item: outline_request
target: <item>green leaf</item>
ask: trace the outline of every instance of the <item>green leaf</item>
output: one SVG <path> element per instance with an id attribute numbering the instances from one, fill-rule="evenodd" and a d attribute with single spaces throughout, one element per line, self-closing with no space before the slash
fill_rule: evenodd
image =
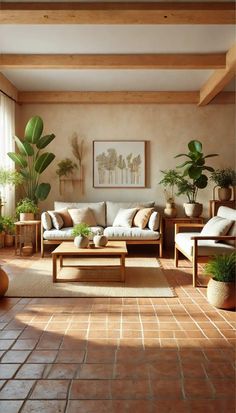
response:
<path id="1" fill-rule="evenodd" d="M 17 153 L 11 152 L 9 152 L 7 153 L 10 158 L 19 166 L 22 168 L 28 167 L 27 166 L 27 162 L 23 155 Z"/>
<path id="2" fill-rule="evenodd" d="M 191 152 L 202 152 L 202 145 L 200 141 L 196 140 L 193 140 L 188 143 L 188 147 Z"/>
<path id="3" fill-rule="evenodd" d="M 188 171 L 188 173 L 190 178 L 195 180 L 199 178 L 201 176 L 202 172 L 202 168 L 191 166 Z"/>
<path id="4" fill-rule="evenodd" d="M 25 179 L 29 179 L 30 174 L 29 173 L 27 170 L 22 169 L 20 172 L 20 173 Z"/>
<path id="5" fill-rule="evenodd" d="M 50 163 L 54 160 L 55 156 L 53 153 L 46 152 L 39 156 L 35 163 L 35 171 L 39 173 L 40 174 L 48 167 Z"/>
<path id="6" fill-rule="evenodd" d="M 212 157 L 219 156 L 219 154 L 211 154 L 207 155 L 203 158 L 206 158 L 204 159 Z"/>
<path id="7" fill-rule="evenodd" d="M 38 116 L 33 116 L 28 122 L 25 129 L 25 138 L 28 142 L 35 143 L 33 144 L 37 143 L 41 136 L 43 129 L 43 123 L 42 119 Z"/>
<path id="8" fill-rule="evenodd" d="M 47 135 L 40 138 L 36 145 L 38 149 L 42 149 L 46 147 L 55 137 L 55 135 L 53 134 L 49 134 L 51 135 Z"/>
<path id="9" fill-rule="evenodd" d="M 176 167 L 181 168 L 189 164 L 192 164 L 192 161 L 185 161 L 184 163 Z"/>
<path id="10" fill-rule="evenodd" d="M 32 156 L 34 153 L 34 151 L 31 145 L 27 142 L 22 142 L 16 135 L 14 138 L 17 146 L 21 154 L 25 156 Z"/>
<path id="11" fill-rule="evenodd" d="M 37 199 L 42 201 L 46 199 L 51 189 L 51 185 L 48 183 L 41 183 L 37 188 L 35 192 L 35 195 Z"/>
<path id="12" fill-rule="evenodd" d="M 206 175 L 201 175 L 194 183 L 198 188 L 202 189 L 206 187 L 208 182 L 208 179 Z"/>
<path id="13" fill-rule="evenodd" d="M 174 157 L 175 158 L 176 158 L 184 156 L 189 157 L 191 160 L 191 157 L 187 154 L 179 154 Z"/>
<path id="14" fill-rule="evenodd" d="M 204 165 L 203 170 L 207 170 L 211 172 L 214 172 L 214 168 L 206 166 L 205 167 Z"/>

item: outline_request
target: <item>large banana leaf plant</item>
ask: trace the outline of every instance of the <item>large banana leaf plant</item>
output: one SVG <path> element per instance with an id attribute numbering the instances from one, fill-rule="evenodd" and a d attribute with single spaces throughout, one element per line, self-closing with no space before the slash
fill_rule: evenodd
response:
<path id="1" fill-rule="evenodd" d="M 206 159 L 212 157 L 218 156 L 218 154 L 209 154 L 204 157 L 202 150 L 202 143 L 197 140 L 193 140 L 188 143 L 189 152 L 181 154 L 175 156 L 175 158 L 182 157 L 187 157 L 188 159 L 182 164 L 176 167 L 179 168 L 183 168 L 183 172 L 181 178 L 177 184 L 178 188 L 178 195 L 186 194 L 188 199 L 189 203 L 196 203 L 196 199 L 198 191 L 198 189 L 203 189 L 207 186 L 208 182 L 208 178 L 204 171 L 213 172 L 214 168 L 206 165 Z"/>
<path id="2" fill-rule="evenodd" d="M 50 192 L 51 186 L 49 183 L 39 182 L 40 176 L 56 157 L 52 152 L 41 152 L 56 136 L 53 134 L 42 136 L 43 128 L 43 120 L 38 116 L 33 116 L 28 122 L 25 128 L 24 139 L 20 139 L 16 136 L 14 137 L 18 152 L 9 152 L 8 155 L 15 163 L 18 168 L 19 172 L 23 177 L 24 181 L 23 185 L 25 190 L 26 197 L 38 203 L 39 200 L 45 200 Z"/>

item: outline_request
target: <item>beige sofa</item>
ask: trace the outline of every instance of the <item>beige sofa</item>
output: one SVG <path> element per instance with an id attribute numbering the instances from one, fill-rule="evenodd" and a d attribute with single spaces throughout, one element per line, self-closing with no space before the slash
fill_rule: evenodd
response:
<path id="1" fill-rule="evenodd" d="M 142 207 L 147 208 L 152 207 L 156 210 L 154 202 L 114 202 L 110 201 L 81 203 L 69 202 L 55 202 L 54 204 L 54 210 L 57 211 L 67 208 L 83 208 L 87 207 L 92 210 L 97 224 L 95 227 L 91 227 L 92 233 L 96 234 L 98 230 L 106 235 L 109 240 L 125 240 L 129 244 L 153 244 L 159 246 L 159 256 L 162 257 L 162 247 L 163 243 L 162 226 L 162 221 L 161 214 L 158 213 L 159 222 L 158 227 L 155 231 L 150 229 L 148 226 L 142 230 L 138 227 L 114 227 L 113 224 L 115 218 L 118 212 L 121 208 L 127 208 Z M 49 230 L 45 230 L 42 223 L 41 230 L 41 255 L 43 258 L 45 245 L 54 244 L 59 244 L 64 241 L 69 241 L 73 240 L 72 231 L 73 227 L 62 227 L 60 230 L 53 228 Z"/>
<path id="2" fill-rule="evenodd" d="M 205 263 L 212 257 L 219 254 L 229 254 L 235 251 L 236 229 L 236 210 L 228 207 L 221 206 L 218 210 L 216 217 L 211 218 L 205 226 L 201 224 L 175 224 L 175 266 L 178 267 L 179 253 L 180 252 L 193 263 L 193 286 L 196 286 L 198 267 L 198 263 Z M 204 228 L 203 232 L 180 232 L 185 229 L 190 230 Z"/>

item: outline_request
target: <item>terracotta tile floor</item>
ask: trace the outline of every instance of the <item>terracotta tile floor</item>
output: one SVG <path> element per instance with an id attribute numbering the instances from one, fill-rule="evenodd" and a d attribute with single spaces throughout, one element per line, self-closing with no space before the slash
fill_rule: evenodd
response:
<path id="1" fill-rule="evenodd" d="M 152 413 L 235 412 L 235 330 L 235 312 L 218 310 L 209 305 L 206 299 L 206 288 L 193 289 L 191 285 L 191 270 L 188 263 L 182 260 L 180 270 L 174 270 L 172 258 L 161 259 L 161 261 L 170 284 L 175 288 L 178 298 L 69 298 L 57 299 L 1 298 L 0 303 L 0 413 L 37 413 Z M 0 259 L 8 260 L 13 258 L 13 253 L 0 250 Z"/>

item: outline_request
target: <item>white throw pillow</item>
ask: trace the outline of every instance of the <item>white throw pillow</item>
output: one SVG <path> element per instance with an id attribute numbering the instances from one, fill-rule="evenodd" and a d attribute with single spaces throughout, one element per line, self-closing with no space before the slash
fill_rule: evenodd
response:
<path id="1" fill-rule="evenodd" d="M 203 228 L 201 232 L 201 235 L 206 236 L 223 236 L 227 234 L 229 230 L 233 223 L 233 221 L 217 216 L 215 216 L 208 221 Z M 218 242 L 217 240 L 214 242 Z"/>
<path id="2" fill-rule="evenodd" d="M 126 209 L 121 208 L 118 212 L 113 223 L 113 226 L 116 227 L 132 227 L 133 218 L 138 210 L 138 208 L 134 208 Z"/>
<path id="3" fill-rule="evenodd" d="M 58 230 L 59 230 L 63 227 L 64 223 L 64 222 L 62 218 L 58 212 L 54 211 L 48 211 L 49 214 L 52 220 L 53 226 Z"/>
<path id="4" fill-rule="evenodd" d="M 159 228 L 160 215 L 159 214 L 157 211 L 153 211 L 151 215 L 148 222 L 148 228 L 153 231 L 157 231 Z"/>
<path id="5" fill-rule="evenodd" d="M 41 216 L 42 224 L 42 225 L 45 230 L 51 230 L 52 228 L 52 221 L 50 216 L 48 212 L 43 212 Z"/>

